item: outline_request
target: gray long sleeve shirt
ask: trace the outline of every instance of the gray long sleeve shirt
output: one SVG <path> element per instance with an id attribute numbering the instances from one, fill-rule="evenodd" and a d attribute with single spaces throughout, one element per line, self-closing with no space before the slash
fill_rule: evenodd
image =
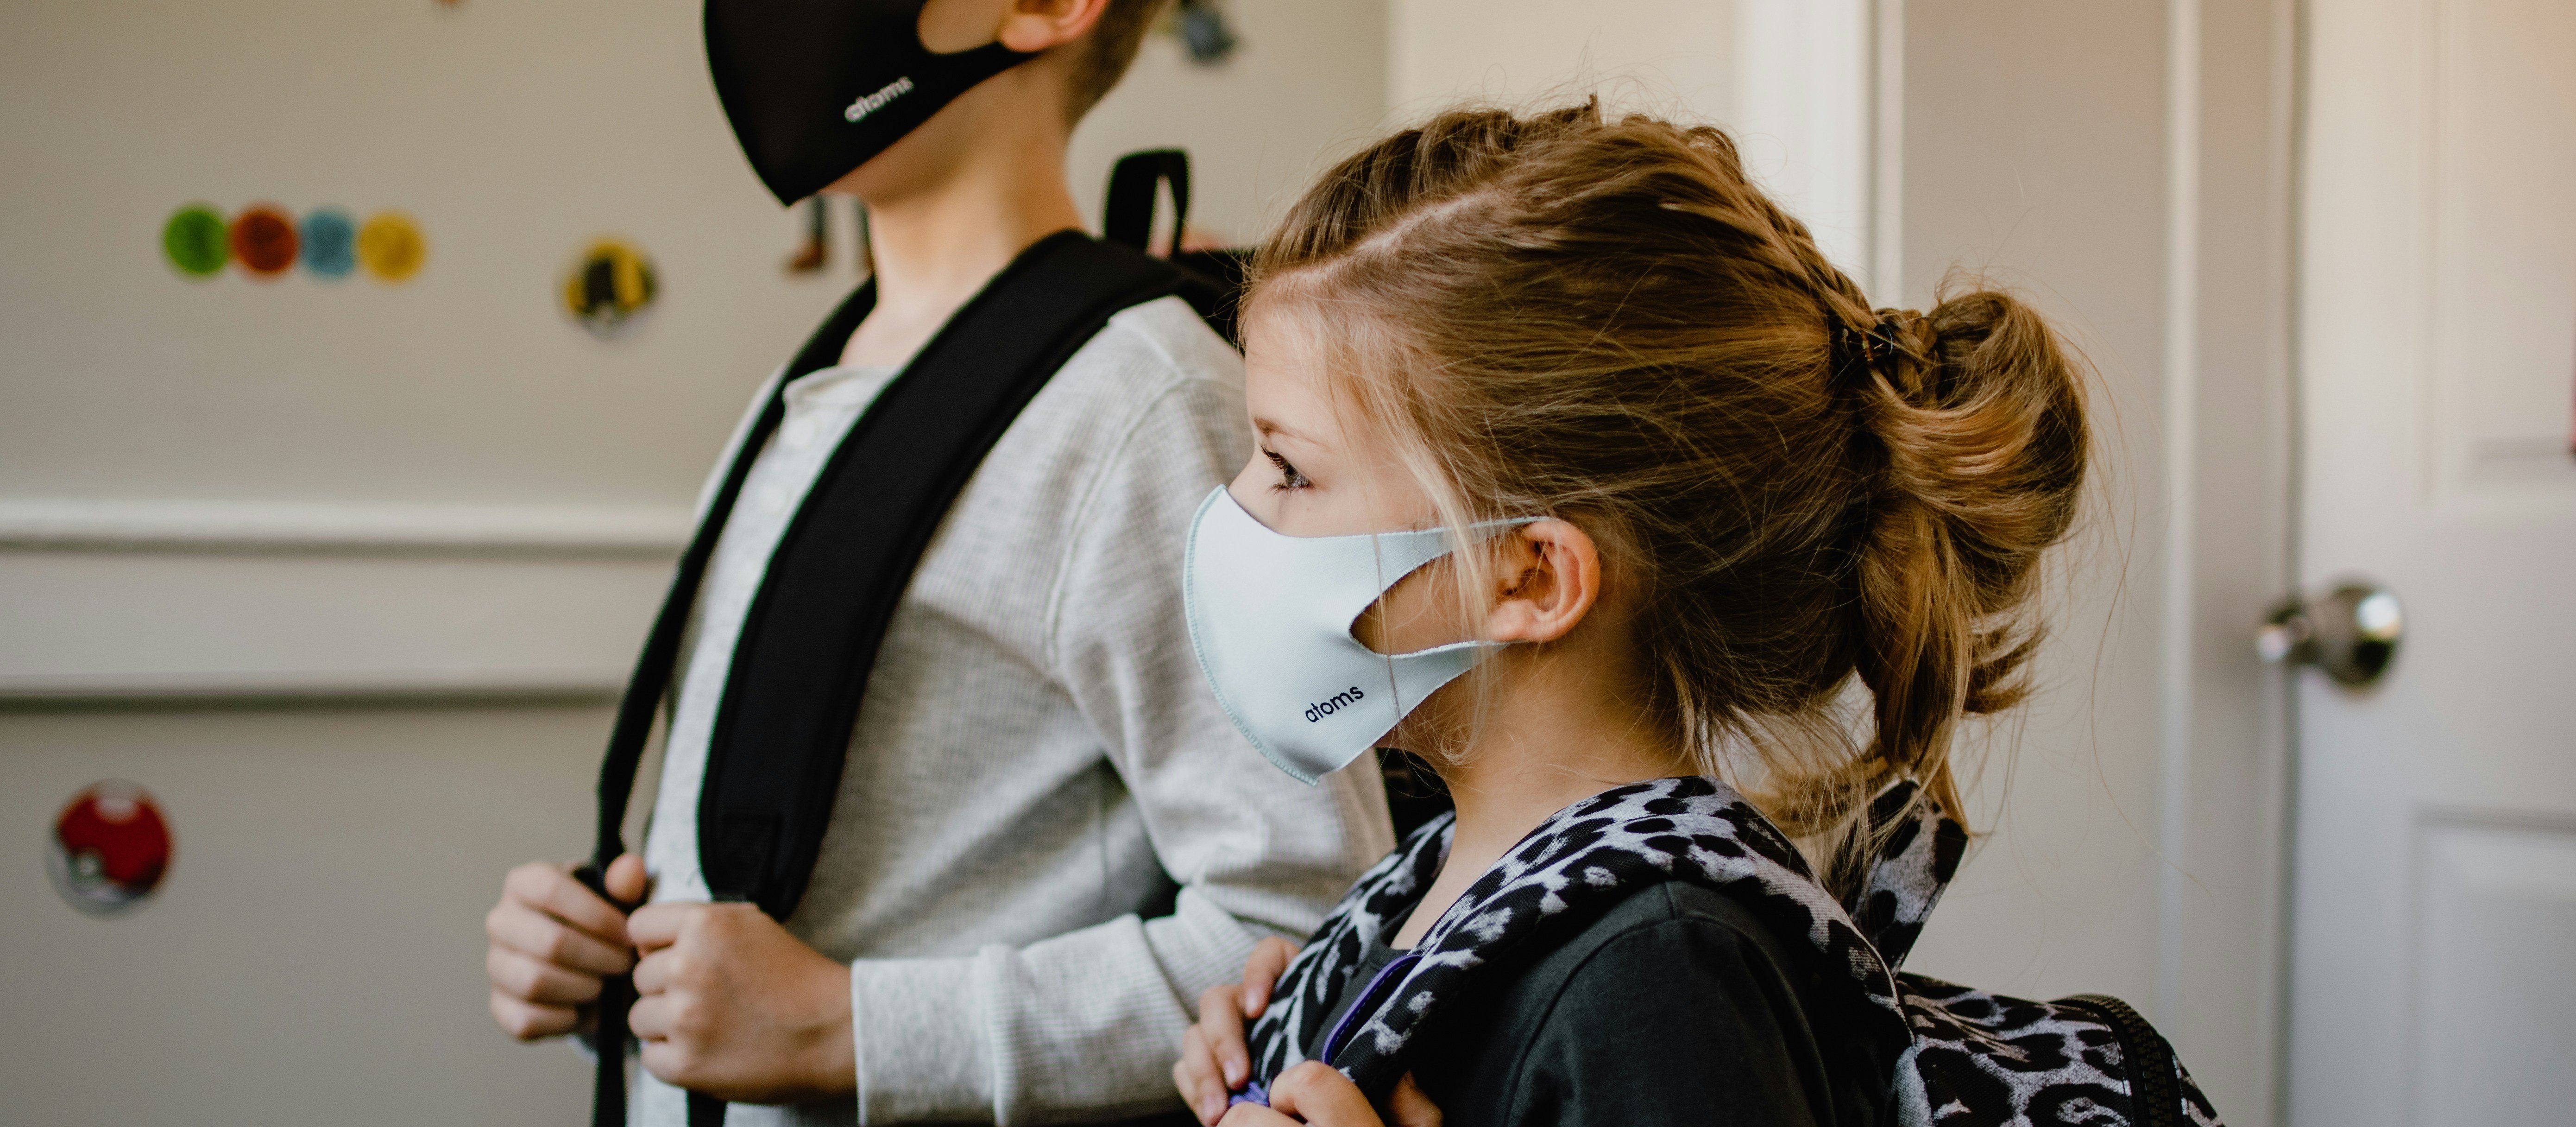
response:
<path id="1" fill-rule="evenodd" d="M 1184 623 L 1179 568 L 1189 520 L 1208 490 L 1232 476 L 1247 454 L 1238 357 L 1176 297 L 1124 310 L 1067 362 L 1007 430 L 944 520 L 898 607 L 869 682 L 819 861 L 788 930 L 830 957 L 851 963 L 857 1098 L 796 1108 L 732 1107 L 729 1124 L 877 1124 L 921 1121 L 1096 1122 L 1179 1108 L 1168 1072 L 1198 992 L 1237 977 L 1249 948 L 1264 933 L 1301 939 L 1392 840 L 1371 759 L 1307 789 L 1270 767 L 1233 730 L 1197 670 Z M 735 641 L 770 554 L 821 465 L 895 369 L 835 366 L 788 386 L 786 419 L 759 455 L 719 542 L 692 618 L 645 855 L 657 901 L 706 900 L 693 825 L 711 725 Z M 685 1125 L 684 1094 L 645 1074 L 634 1114 L 652 1127 Z"/>

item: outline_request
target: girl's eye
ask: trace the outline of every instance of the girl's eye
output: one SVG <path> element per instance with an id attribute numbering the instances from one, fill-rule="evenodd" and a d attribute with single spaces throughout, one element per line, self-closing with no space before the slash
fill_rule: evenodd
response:
<path id="1" fill-rule="evenodd" d="M 1275 452 L 1266 449 L 1262 452 L 1280 473 L 1280 482 L 1272 488 L 1283 490 L 1304 489 L 1312 483 L 1291 464 Z"/>

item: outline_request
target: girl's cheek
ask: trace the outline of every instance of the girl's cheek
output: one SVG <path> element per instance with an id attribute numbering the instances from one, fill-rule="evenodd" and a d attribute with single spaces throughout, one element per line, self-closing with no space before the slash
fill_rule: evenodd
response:
<path id="1" fill-rule="evenodd" d="M 1353 624 L 1354 637 L 1375 652 L 1392 654 L 1409 653 L 1470 639 L 1457 601 L 1450 563 L 1444 559 L 1426 566 L 1401 580 Z"/>

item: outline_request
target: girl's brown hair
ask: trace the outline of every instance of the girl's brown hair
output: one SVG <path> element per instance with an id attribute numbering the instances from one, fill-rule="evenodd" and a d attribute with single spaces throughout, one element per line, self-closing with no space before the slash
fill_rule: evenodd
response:
<path id="1" fill-rule="evenodd" d="M 1300 307 L 1337 350 L 1342 392 L 1434 498 L 1449 528 L 1509 515 L 1549 514 L 1582 526 L 1606 555 L 1649 676 L 1642 709 L 1709 773 L 1733 776 L 1790 833 L 1824 850 L 1829 874 L 1844 871 L 1867 797 L 1893 778 L 1914 777 L 1945 811 L 1961 812 L 1949 751 L 1960 718 L 2016 704 L 2040 629 L 2028 611 L 2041 551 L 2066 533 L 2076 511 L 2088 445 L 2080 368 L 2041 315 L 2010 294 L 1980 288 L 1946 293 L 1929 314 L 1877 309 L 1820 251 L 1806 228 L 1752 184 L 1725 133 L 1639 117 L 1607 120 L 1595 103 L 1527 116 L 1495 110 L 1450 112 L 1345 159 L 1301 199 L 1255 258 L 1251 317 Z M 1834 698 L 1856 672 L 1875 700 L 1866 744 L 1855 746 L 1831 716 Z"/>

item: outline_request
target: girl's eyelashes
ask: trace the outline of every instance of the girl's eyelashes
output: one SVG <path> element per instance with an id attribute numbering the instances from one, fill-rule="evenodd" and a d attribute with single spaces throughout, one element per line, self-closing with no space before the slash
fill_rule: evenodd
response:
<path id="1" fill-rule="evenodd" d="M 1276 467 L 1280 474 L 1280 480 L 1273 488 L 1279 490 L 1292 490 L 1306 488 L 1312 483 L 1290 463 L 1277 453 L 1266 448 L 1261 451 L 1267 459 Z"/>

